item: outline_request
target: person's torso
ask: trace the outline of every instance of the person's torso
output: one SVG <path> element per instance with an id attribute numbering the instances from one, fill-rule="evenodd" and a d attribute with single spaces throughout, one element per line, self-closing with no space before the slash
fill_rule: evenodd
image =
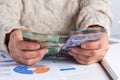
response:
<path id="1" fill-rule="evenodd" d="M 23 9 L 21 17 L 21 21 L 20 21 L 22 25 L 26 27 L 35 32 L 47 34 L 68 34 L 73 28 L 74 30 L 76 26 L 76 22 L 79 11 L 79 4 L 80 0 L 23 0 Z"/>

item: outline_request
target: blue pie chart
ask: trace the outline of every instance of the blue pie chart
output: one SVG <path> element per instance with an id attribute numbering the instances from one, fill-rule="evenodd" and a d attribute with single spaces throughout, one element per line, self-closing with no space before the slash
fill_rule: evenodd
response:
<path id="1" fill-rule="evenodd" d="M 17 73 L 24 74 L 35 74 L 33 73 L 38 74 L 40 74 L 45 73 L 49 71 L 49 68 L 48 67 L 44 67 L 36 68 L 33 70 L 29 70 L 30 67 L 28 66 L 18 66 L 14 68 L 13 71 Z"/>

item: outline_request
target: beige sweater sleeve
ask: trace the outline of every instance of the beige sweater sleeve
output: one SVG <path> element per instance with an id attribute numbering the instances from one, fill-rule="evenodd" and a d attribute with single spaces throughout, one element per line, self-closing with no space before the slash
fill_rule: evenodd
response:
<path id="1" fill-rule="evenodd" d="M 89 26 L 94 25 L 99 25 L 105 27 L 109 35 L 110 35 L 110 29 L 112 22 L 111 7 L 111 5 L 109 1 L 107 0 L 81 0 L 80 5 L 80 11 L 78 16 L 77 25 L 76 23 L 77 29 L 85 29 Z"/>
<path id="2" fill-rule="evenodd" d="M 17 28 L 22 28 L 22 26 L 20 26 L 19 22 L 21 14 L 20 14 L 22 9 L 22 5 L 21 0 L 11 0 L 13 1 L 9 0 L 0 0 L 0 50 L 7 51 L 5 44 L 5 37 L 6 33 L 12 32 L 10 31 Z"/>

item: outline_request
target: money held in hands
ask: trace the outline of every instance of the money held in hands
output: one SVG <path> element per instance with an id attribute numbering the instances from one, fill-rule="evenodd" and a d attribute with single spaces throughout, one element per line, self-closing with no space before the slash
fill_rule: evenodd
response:
<path id="1" fill-rule="evenodd" d="M 32 32 L 22 31 L 22 35 L 24 40 L 28 41 L 32 41 L 37 42 L 42 46 L 39 48 L 47 48 L 48 50 L 48 54 L 46 54 L 44 58 L 62 58 L 60 59 L 71 58 L 69 59 L 73 58 L 71 56 L 67 54 L 69 50 L 73 47 L 80 47 L 81 44 L 85 42 L 94 41 L 100 39 L 106 30 L 106 29 L 102 27 L 100 28 L 96 28 L 84 30 L 75 30 L 71 31 L 69 35 L 57 35 L 43 34 Z"/>

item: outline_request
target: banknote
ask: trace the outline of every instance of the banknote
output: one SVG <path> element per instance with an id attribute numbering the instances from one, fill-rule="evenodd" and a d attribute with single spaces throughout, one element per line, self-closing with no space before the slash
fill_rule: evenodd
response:
<path id="1" fill-rule="evenodd" d="M 45 58 L 72 58 L 72 56 L 68 55 L 68 51 L 73 47 L 80 47 L 81 44 L 85 42 L 94 41 L 100 39 L 106 30 L 105 28 L 92 28 L 94 29 L 80 30 L 75 30 L 71 31 L 68 35 L 58 35 L 42 34 L 33 32 L 29 32 L 23 31 L 22 34 L 24 40 L 29 41 L 33 41 L 38 42 L 41 46 L 41 48 L 47 48 L 48 50 L 48 54 L 45 55 Z"/>
<path id="2" fill-rule="evenodd" d="M 49 54 L 45 55 L 45 57 L 52 56 L 56 56 L 65 42 L 67 41 L 68 37 L 67 35 L 57 35 L 43 34 L 32 32 L 30 32 L 22 31 L 22 35 L 24 40 L 27 41 L 38 42 L 40 44 L 40 48 L 47 48 L 48 49 L 48 53 Z"/>
<path id="3" fill-rule="evenodd" d="M 24 40 L 30 41 L 34 41 L 40 43 L 41 47 L 42 48 L 49 47 L 52 46 L 50 47 L 54 46 L 58 46 L 60 43 L 65 43 L 68 38 L 68 36 L 64 35 L 57 35 L 43 34 L 33 32 L 29 32 L 23 31 L 22 34 Z"/>
<path id="4" fill-rule="evenodd" d="M 103 27 L 98 27 L 96 28 L 95 26 L 94 28 L 90 28 L 85 30 L 76 30 L 76 29 L 71 31 L 70 34 L 70 35 L 77 34 L 84 34 L 95 33 L 104 32 L 102 33 L 106 32 L 106 29 Z"/>
<path id="5" fill-rule="evenodd" d="M 66 55 L 71 48 L 74 47 L 80 47 L 82 43 L 93 41 L 100 39 L 102 36 L 106 31 L 106 29 L 104 28 L 93 28 L 95 29 L 81 30 L 77 30 L 71 31 L 70 36 L 64 45 L 59 52 L 58 56 L 66 57 Z"/>

